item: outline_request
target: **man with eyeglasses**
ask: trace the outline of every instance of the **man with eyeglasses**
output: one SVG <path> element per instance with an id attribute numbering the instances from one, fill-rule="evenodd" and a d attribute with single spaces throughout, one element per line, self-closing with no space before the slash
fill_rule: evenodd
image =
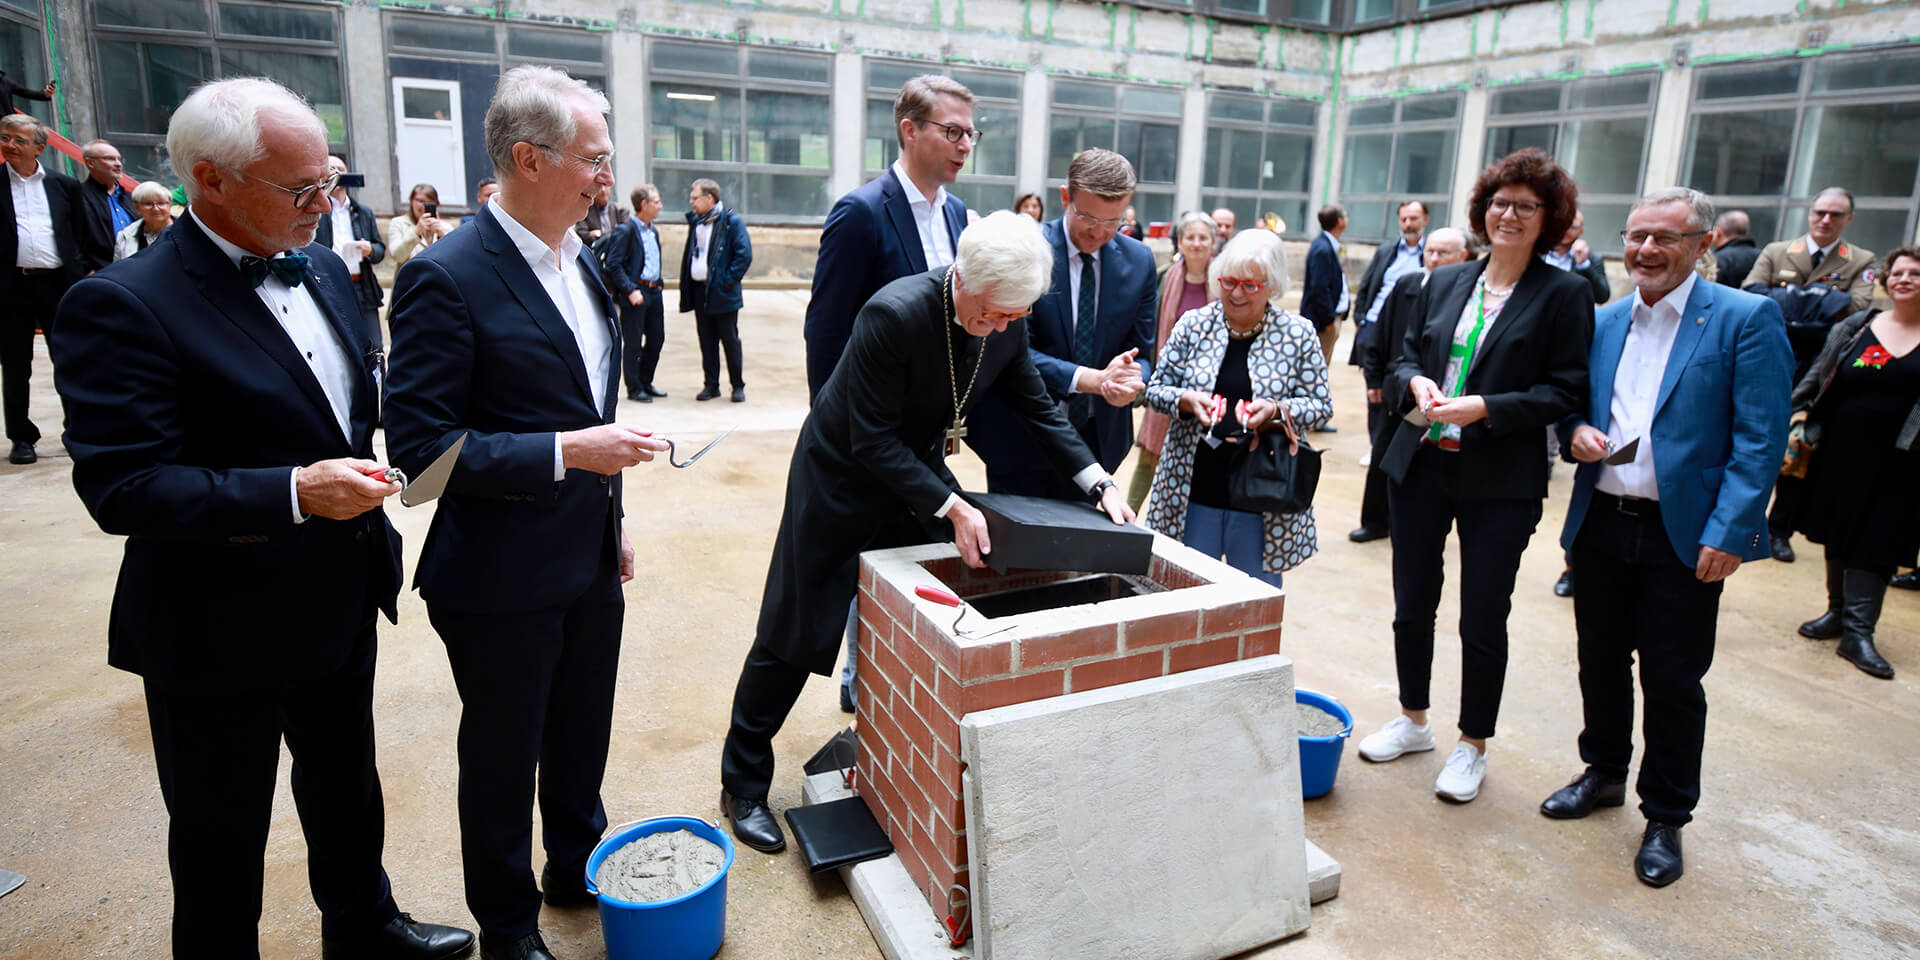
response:
<path id="1" fill-rule="evenodd" d="M 720 397 L 719 380 L 721 357 L 724 352 L 731 389 L 731 403 L 745 402 L 741 340 L 738 331 L 738 315 L 744 304 L 741 284 L 752 263 L 753 249 L 741 214 L 724 204 L 717 181 L 699 177 L 689 187 L 688 238 L 684 245 L 679 284 L 679 312 L 694 312 L 702 362 L 703 388 L 694 399 L 705 402 Z"/>
<path id="2" fill-rule="evenodd" d="M 82 195 L 87 204 L 91 224 L 95 230 L 104 231 L 109 252 L 108 260 L 87 264 L 90 273 L 111 262 L 111 240 L 140 216 L 128 190 L 119 182 L 123 171 L 122 157 L 116 147 L 104 140 L 96 139 L 82 146 L 82 160 L 90 175 L 82 183 Z"/>
<path id="3" fill-rule="evenodd" d="M 339 178 L 348 171 L 344 158 L 330 155 L 326 158 L 332 186 L 328 193 L 330 204 L 329 214 L 321 219 L 318 225 L 315 242 L 333 250 L 345 264 L 356 292 L 365 334 L 369 344 L 376 351 L 383 350 L 384 343 L 378 313 L 385 297 L 373 267 L 386 256 L 386 248 L 371 212 L 351 197 L 346 187 L 339 185 Z"/>
<path id="4" fill-rule="evenodd" d="M 1153 254 L 1141 242 L 1118 234 L 1137 182 L 1132 165 L 1117 152 L 1093 147 L 1074 156 L 1061 192 L 1063 216 L 1042 226 L 1054 254 L 1051 291 L 1036 302 L 1028 329 L 1032 358 L 1054 400 L 1063 406 L 1070 424 L 1109 474 L 1125 459 L 1133 443 L 1133 407 L 1143 392 L 1153 358 L 1158 285 Z M 969 424 L 968 443 L 986 464 L 989 492 L 1069 499 L 1081 499 L 1083 486 L 1049 468 L 1047 459 L 1008 406 L 991 395 L 983 399 Z"/>
<path id="5" fill-rule="evenodd" d="M 471 932 L 414 921 L 398 909 L 382 864 L 384 817 L 372 708 L 379 614 L 396 620 L 402 544 L 381 506 L 401 488 L 373 458 L 374 378 L 345 267 L 330 250 L 311 241 L 327 212 L 326 127 L 302 99 L 269 80 L 238 78 L 202 85 L 187 97 L 168 122 L 167 156 L 191 198 L 190 211 L 145 250 L 77 283 L 66 297 L 51 341 L 76 490 L 102 531 L 127 539 L 107 628 L 109 664 L 142 676 L 160 791 L 168 813 L 167 857 L 173 882 L 172 954 L 177 957 L 258 957 L 265 866 L 282 741 L 294 760 L 292 782 L 325 958 L 452 958 L 471 951 Z"/>

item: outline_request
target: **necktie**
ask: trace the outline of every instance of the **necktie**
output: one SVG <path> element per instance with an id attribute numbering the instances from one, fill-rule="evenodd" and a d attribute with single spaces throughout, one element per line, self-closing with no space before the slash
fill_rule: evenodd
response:
<path id="1" fill-rule="evenodd" d="M 1821 249 L 1815 249 L 1811 256 L 1811 265 L 1814 270 L 1818 270 L 1825 256 L 1825 251 Z"/>
<path id="2" fill-rule="evenodd" d="M 1095 328 L 1097 297 L 1097 283 L 1093 256 L 1081 252 L 1080 284 L 1077 298 L 1074 349 L 1076 364 L 1091 368 L 1097 367 L 1095 356 Z M 1077 425 L 1084 423 L 1091 416 L 1091 399 L 1089 395 L 1078 394 L 1069 405 L 1070 419 Z"/>
<path id="3" fill-rule="evenodd" d="M 254 256 L 242 256 L 239 267 L 249 279 L 252 287 L 257 289 L 270 273 L 290 287 L 301 285 L 307 276 L 309 261 L 306 255 L 298 252 L 291 252 L 270 260 Z"/>

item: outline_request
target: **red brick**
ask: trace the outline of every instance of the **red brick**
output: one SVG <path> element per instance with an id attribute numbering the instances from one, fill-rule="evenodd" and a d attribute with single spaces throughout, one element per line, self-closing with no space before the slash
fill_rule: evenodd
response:
<path id="1" fill-rule="evenodd" d="M 957 556 L 923 561 L 919 564 L 929 576 L 950 588 L 957 583 L 964 582 L 967 577 L 967 567 Z"/>
<path id="2" fill-rule="evenodd" d="M 949 863 L 941 850 L 936 844 L 923 825 L 917 823 L 913 827 L 910 842 L 918 857 L 928 869 L 930 880 L 950 873 L 955 865 Z"/>
<path id="3" fill-rule="evenodd" d="M 933 735 L 927 724 L 911 709 L 900 709 L 893 714 L 893 718 L 905 735 L 908 742 L 914 750 L 924 753 L 933 746 Z"/>
<path id="4" fill-rule="evenodd" d="M 856 685 L 857 703 L 863 715 L 873 706 L 892 709 L 893 692 L 873 660 L 873 655 L 869 646 L 863 644 L 858 651 Z"/>
<path id="5" fill-rule="evenodd" d="M 874 594 L 877 601 L 891 619 L 900 624 L 910 624 L 913 613 L 913 600 L 907 595 L 902 593 L 895 584 L 884 580 L 876 581 Z"/>
<path id="6" fill-rule="evenodd" d="M 902 678 L 903 690 L 913 677 L 926 678 L 932 676 L 935 665 L 932 657 L 924 647 L 932 636 L 927 632 L 917 628 L 913 636 L 898 636 L 892 647 L 893 651 L 907 668 L 910 675 Z"/>
<path id="7" fill-rule="evenodd" d="M 908 823 L 905 802 L 890 780 L 883 774 L 869 774 L 864 781 L 864 786 L 871 797 L 877 797 L 881 809 L 885 811 L 886 816 L 878 818 L 888 831 L 889 838 L 898 843 L 896 836 L 896 825 L 903 826 Z"/>
<path id="8" fill-rule="evenodd" d="M 1282 628 L 1276 627 L 1270 630 L 1254 631 L 1246 634 L 1242 656 L 1246 659 L 1279 653 L 1281 643 Z"/>
<path id="9" fill-rule="evenodd" d="M 1191 610 L 1134 620 L 1126 622 L 1124 632 L 1125 647 L 1128 652 L 1138 652 L 1157 646 L 1191 640 L 1201 635 L 1199 629 L 1199 610 Z"/>
<path id="10" fill-rule="evenodd" d="M 885 677 L 885 686 L 894 691 L 899 691 L 912 679 L 911 674 L 893 650 L 884 645 L 861 645 L 859 652 L 862 656 L 871 655 L 872 661 L 881 676 Z"/>
<path id="11" fill-rule="evenodd" d="M 911 777 L 910 756 L 904 754 L 897 757 L 898 765 L 892 772 L 893 782 L 898 789 L 913 820 L 922 821 L 931 815 L 932 801 L 925 790 Z"/>
<path id="12" fill-rule="evenodd" d="M 1055 670 L 972 684 L 961 689 L 959 700 L 959 715 L 1011 704 L 1031 701 L 1061 695 L 1065 690 L 1065 670 Z"/>
<path id="13" fill-rule="evenodd" d="M 1093 657 L 1106 657 L 1118 652 L 1119 630 L 1115 624 L 1103 624 L 1051 635 L 1026 639 L 1018 642 L 1020 667 L 1022 671 Z"/>
<path id="14" fill-rule="evenodd" d="M 1254 599 L 1206 610 L 1202 619 L 1202 635 L 1237 633 L 1274 627 L 1282 622 L 1284 610 L 1284 595 Z"/>
<path id="15" fill-rule="evenodd" d="M 1073 668 L 1070 691 L 1076 692 L 1104 687 L 1164 675 L 1164 655 L 1162 651 L 1155 650 L 1135 655 L 1078 665 Z"/>
<path id="16" fill-rule="evenodd" d="M 1008 674 L 1012 672 L 1012 660 L 1013 642 L 999 641 L 966 645 L 958 647 L 958 659 L 957 666 L 962 675 L 970 679 Z"/>
<path id="17" fill-rule="evenodd" d="M 918 888 L 924 890 L 928 888 L 933 879 L 932 873 L 912 846 L 910 839 L 904 840 L 890 836 L 902 864 L 908 874 Z"/>
<path id="18" fill-rule="evenodd" d="M 927 678 L 916 678 L 911 685 L 910 689 L 904 692 L 907 703 L 923 714 L 930 709 L 937 711 L 941 710 L 936 699 L 931 691 L 932 678 L 930 674 Z"/>
<path id="19" fill-rule="evenodd" d="M 874 567 L 870 561 L 863 557 L 858 562 L 857 586 L 863 592 L 872 590 L 876 577 Z"/>
<path id="20" fill-rule="evenodd" d="M 1176 673 L 1236 661 L 1240 654 L 1240 636 L 1229 636 L 1177 645 L 1169 648 L 1170 662 L 1169 673 Z"/>
<path id="21" fill-rule="evenodd" d="M 932 733 L 932 743 L 956 755 L 959 750 L 960 742 L 957 720 L 953 718 L 942 708 L 937 706 L 929 713 L 924 711 L 920 716 L 927 724 Z"/>
<path id="22" fill-rule="evenodd" d="M 961 775 L 967 767 L 960 759 L 956 750 L 950 750 L 944 747 L 936 747 L 935 751 L 927 757 L 933 766 L 937 780 L 942 783 L 951 784 L 957 792 L 961 782 Z M 956 823 L 956 827 L 961 825 Z"/>
<path id="23" fill-rule="evenodd" d="M 864 722 L 860 732 L 863 743 L 870 732 L 878 742 L 874 747 L 885 746 L 885 752 L 893 763 L 904 762 L 913 746 L 895 722 L 891 714 L 885 710 L 876 710 Z M 893 771 L 892 765 L 885 768 L 889 773 Z"/>
<path id="24" fill-rule="evenodd" d="M 952 867 L 958 867 L 968 863 L 967 841 L 965 835 L 956 831 L 945 822 L 943 818 L 936 816 L 931 818 L 927 826 L 928 835 L 932 848 L 946 858 L 946 863 Z"/>

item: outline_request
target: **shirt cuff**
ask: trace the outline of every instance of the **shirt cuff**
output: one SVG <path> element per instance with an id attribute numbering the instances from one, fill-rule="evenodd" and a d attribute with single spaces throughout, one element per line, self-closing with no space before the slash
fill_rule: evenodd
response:
<path id="1" fill-rule="evenodd" d="M 565 472 L 560 435 L 557 431 L 554 435 L 553 480 L 558 483 L 564 480 Z"/>
<path id="2" fill-rule="evenodd" d="M 948 497 L 943 503 L 940 508 L 936 510 L 934 516 L 937 518 L 945 518 L 949 512 L 961 499 L 957 493 L 950 493 Z"/>
<path id="3" fill-rule="evenodd" d="M 1082 392 L 1079 389 L 1081 374 L 1089 374 L 1093 375 L 1097 378 L 1098 372 L 1090 368 L 1082 366 L 1076 366 L 1074 375 L 1069 392 L 1074 393 Z M 1087 391 L 1090 393 L 1098 393 L 1098 387 L 1093 391 Z"/>
<path id="4" fill-rule="evenodd" d="M 1072 479 L 1073 483 L 1084 492 L 1090 492 L 1093 487 L 1102 480 L 1110 479 L 1109 475 L 1098 463 L 1094 463 L 1075 474 Z"/>
<path id="5" fill-rule="evenodd" d="M 297 477 L 300 467 L 295 467 L 290 471 L 289 482 L 290 503 L 293 521 L 296 525 L 303 524 L 308 517 L 299 510 L 299 504 L 297 482 Z"/>

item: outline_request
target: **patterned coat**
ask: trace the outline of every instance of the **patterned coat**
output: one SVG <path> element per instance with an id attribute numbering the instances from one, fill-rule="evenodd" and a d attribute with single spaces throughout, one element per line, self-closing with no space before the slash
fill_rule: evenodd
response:
<path id="1" fill-rule="evenodd" d="M 1187 514 L 1195 450 L 1203 435 L 1198 419 L 1178 411 L 1179 396 L 1188 389 L 1211 395 L 1226 351 L 1228 332 L 1220 301 L 1190 311 L 1177 322 L 1161 353 L 1145 392 L 1148 406 L 1172 418 L 1152 484 L 1144 520 L 1147 527 L 1175 539 L 1182 538 Z M 1317 334 L 1309 320 L 1270 307 L 1265 327 L 1249 350 L 1248 363 L 1254 398 L 1282 401 L 1302 432 L 1324 424 L 1332 416 L 1327 370 Z M 1277 573 L 1293 568 L 1317 552 L 1317 537 L 1312 509 L 1293 514 L 1264 513 L 1263 571 Z"/>

